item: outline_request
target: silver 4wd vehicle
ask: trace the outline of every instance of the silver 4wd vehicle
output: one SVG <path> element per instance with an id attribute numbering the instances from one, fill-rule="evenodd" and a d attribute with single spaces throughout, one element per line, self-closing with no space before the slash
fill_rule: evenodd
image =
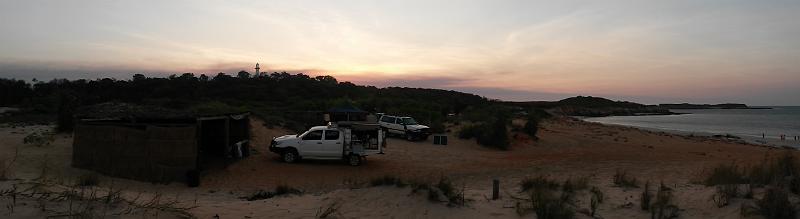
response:
<path id="1" fill-rule="evenodd" d="M 378 124 L 352 124 L 347 127 L 341 127 L 336 125 L 322 126 L 316 126 L 301 134 L 281 136 L 273 139 L 269 147 L 270 151 L 281 155 L 283 161 L 290 163 L 296 162 L 301 159 L 341 159 L 346 161 L 351 165 L 356 166 L 361 164 L 363 159 L 370 154 L 383 154 L 384 133 Z"/>
<path id="2" fill-rule="evenodd" d="M 427 139 L 430 134 L 430 128 L 427 126 L 418 124 L 412 117 L 404 117 L 387 115 L 383 115 L 379 120 L 380 125 L 387 134 L 392 134 L 399 135 L 405 137 L 408 141 L 419 140 L 423 140 Z"/>

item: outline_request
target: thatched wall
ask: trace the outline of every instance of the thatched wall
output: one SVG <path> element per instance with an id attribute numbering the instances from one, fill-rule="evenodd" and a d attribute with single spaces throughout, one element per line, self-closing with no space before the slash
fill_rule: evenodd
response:
<path id="1" fill-rule="evenodd" d="M 80 124 L 75 128 L 73 148 L 73 166 L 97 171 L 108 175 L 139 180 L 159 182 L 184 181 L 187 171 L 196 170 L 198 153 L 197 146 L 196 129 L 195 125 L 163 127 L 149 125 L 145 126 L 132 126 L 101 124 Z"/>

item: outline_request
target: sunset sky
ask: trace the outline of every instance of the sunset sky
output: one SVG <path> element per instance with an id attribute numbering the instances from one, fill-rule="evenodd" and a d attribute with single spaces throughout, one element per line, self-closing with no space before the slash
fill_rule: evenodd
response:
<path id="1" fill-rule="evenodd" d="M 0 0 L 0 77 L 21 79 L 84 78 L 112 77 L 126 80 L 134 73 L 145 73 L 152 76 L 188 72 L 212 74 L 222 71 L 234 74 L 240 70 L 253 71 L 254 63 L 261 62 L 262 71 L 283 71 L 333 75 L 340 79 L 368 85 L 440 88 L 471 92 L 492 98 L 511 100 L 553 100 L 575 95 L 590 95 L 650 103 L 673 102 L 741 102 L 756 105 L 800 105 L 800 0 L 755 1 L 751 0 L 701 1 L 697 0 L 677 1 L 504 1 L 326 1 L 79 1 Z"/>

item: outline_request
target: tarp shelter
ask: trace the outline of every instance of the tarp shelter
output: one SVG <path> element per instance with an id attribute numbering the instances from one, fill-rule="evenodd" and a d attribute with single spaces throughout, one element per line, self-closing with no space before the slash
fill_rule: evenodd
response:
<path id="1" fill-rule="evenodd" d="M 192 186 L 196 186 L 199 182 L 200 173 L 215 166 L 228 164 L 239 155 L 247 155 L 249 135 L 249 113 L 198 114 L 174 111 L 161 108 L 114 104 L 102 104 L 83 109 L 76 117 L 77 124 L 74 131 L 73 154 L 73 166 L 93 170 L 108 175 L 138 180 L 157 182 L 186 181 Z"/>
<path id="2" fill-rule="evenodd" d="M 346 106 L 342 107 L 331 108 L 324 113 L 327 114 L 327 122 L 333 122 L 354 121 L 363 121 L 367 120 L 367 115 L 369 115 L 369 112 L 359 109 L 353 106 Z"/>

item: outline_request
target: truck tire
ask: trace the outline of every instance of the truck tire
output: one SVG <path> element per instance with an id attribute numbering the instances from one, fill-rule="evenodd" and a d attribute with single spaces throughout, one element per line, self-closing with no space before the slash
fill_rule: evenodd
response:
<path id="1" fill-rule="evenodd" d="M 348 164 L 350 164 L 352 166 L 357 166 L 361 165 L 362 161 L 362 157 L 358 155 L 354 154 L 352 154 L 348 156 Z"/>
<path id="2" fill-rule="evenodd" d="M 414 136 L 410 133 L 408 132 L 405 134 L 406 140 L 410 141 L 414 141 Z"/>
<path id="3" fill-rule="evenodd" d="M 297 151 L 292 149 L 293 150 L 287 150 L 282 153 L 282 160 L 287 163 L 292 163 L 296 162 L 299 158 Z"/>

